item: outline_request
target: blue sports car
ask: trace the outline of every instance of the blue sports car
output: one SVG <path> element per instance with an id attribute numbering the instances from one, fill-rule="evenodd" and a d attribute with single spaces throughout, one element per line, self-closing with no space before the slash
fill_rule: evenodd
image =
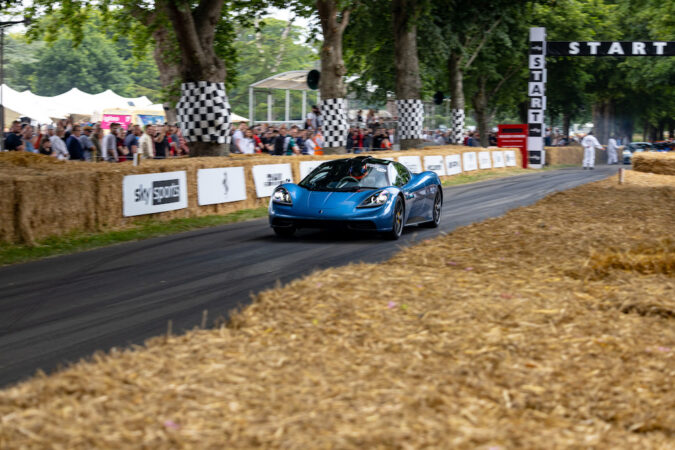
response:
<path id="1" fill-rule="evenodd" d="M 271 198 L 269 208 L 269 223 L 278 236 L 291 236 L 299 228 L 327 228 L 338 227 L 356 230 L 367 230 L 380 232 L 391 239 L 399 239 L 405 225 L 416 224 L 429 227 L 437 227 L 440 221 L 443 195 L 440 179 L 434 171 L 412 174 L 401 163 L 365 156 L 335 160 L 321 164 L 298 184 L 287 183 L 277 187 Z"/>

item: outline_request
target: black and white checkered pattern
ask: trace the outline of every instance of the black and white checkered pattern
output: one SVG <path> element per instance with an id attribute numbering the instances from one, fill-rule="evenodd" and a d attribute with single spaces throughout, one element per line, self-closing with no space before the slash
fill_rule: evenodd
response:
<path id="1" fill-rule="evenodd" d="M 396 104 L 399 118 L 399 131 L 400 139 L 423 139 L 424 106 L 421 100 L 415 99 L 405 99 L 403 100 L 396 100 Z"/>
<path id="2" fill-rule="evenodd" d="M 462 144 L 463 142 L 464 135 L 465 113 L 464 109 L 452 109 L 451 113 L 452 115 L 452 139 L 454 144 Z"/>
<path id="3" fill-rule="evenodd" d="M 344 98 L 335 98 L 333 99 L 322 99 L 320 103 L 321 119 L 321 129 L 323 134 L 325 147 L 344 147 L 346 144 L 349 126 L 347 118 L 346 101 Z"/>
<path id="4" fill-rule="evenodd" d="M 197 82 L 181 83 L 181 97 L 177 105 L 177 119 L 183 135 L 187 141 L 192 142 L 196 141 L 217 143 L 222 144 L 229 143 L 230 119 L 231 110 L 226 93 L 224 83 L 201 81 Z"/>

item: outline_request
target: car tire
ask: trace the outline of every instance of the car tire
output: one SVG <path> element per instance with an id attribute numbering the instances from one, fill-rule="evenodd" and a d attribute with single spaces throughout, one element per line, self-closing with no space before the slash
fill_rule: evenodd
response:
<path id="1" fill-rule="evenodd" d="M 433 218 L 431 221 L 420 224 L 420 226 L 427 228 L 437 228 L 439 225 L 441 216 L 442 204 L 442 197 L 440 191 L 440 187 L 438 192 L 437 191 L 433 206 L 432 214 Z"/>
<path id="2" fill-rule="evenodd" d="M 397 197 L 395 202 L 392 220 L 392 230 L 385 233 L 385 238 L 392 240 L 398 240 L 402 234 L 404 223 L 405 212 L 404 208 L 403 203 L 400 197 Z"/>
<path id="3" fill-rule="evenodd" d="M 276 235 L 280 237 L 287 237 L 285 238 L 292 237 L 295 233 L 297 228 L 293 227 L 273 227 L 273 229 Z"/>

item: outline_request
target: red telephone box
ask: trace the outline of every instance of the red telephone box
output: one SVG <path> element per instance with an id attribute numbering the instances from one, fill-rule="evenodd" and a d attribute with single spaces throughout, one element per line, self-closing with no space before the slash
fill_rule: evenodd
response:
<path id="1" fill-rule="evenodd" d="M 503 147 L 518 148 L 521 153 L 523 165 L 523 168 L 527 168 L 528 156 L 527 148 L 528 124 L 500 124 L 498 126 L 497 143 L 498 147 Z"/>

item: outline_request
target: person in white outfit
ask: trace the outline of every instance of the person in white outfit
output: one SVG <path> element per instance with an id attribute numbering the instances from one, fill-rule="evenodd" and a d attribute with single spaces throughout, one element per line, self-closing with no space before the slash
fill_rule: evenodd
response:
<path id="1" fill-rule="evenodd" d="M 606 164 L 618 164 L 618 158 L 617 154 L 618 148 L 617 142 L 613 134 L 608 141 L 607 152 L 608 159 Z"/>
<path id="2" fill-rule="evenodd" d="M 586 169 L 594 170 L 595 154 L 595 148 L 601 149 L 603 148 L 600 144 L 597 139 L 593 134 L 593 131 L 591 131 L 582 139 L 581 144 L 584 149 L 584 155 L 582 167 Z"/>

